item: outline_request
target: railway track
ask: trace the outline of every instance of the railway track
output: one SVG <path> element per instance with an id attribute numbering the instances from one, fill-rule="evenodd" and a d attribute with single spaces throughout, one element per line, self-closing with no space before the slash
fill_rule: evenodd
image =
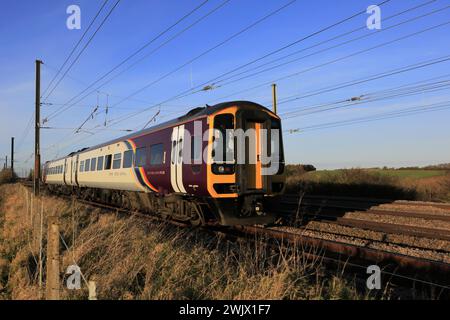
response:
<path id="1" fill-rule="evenodd" d="M 450 234 L 448 230 L 374 221 L 357 217 L 349 218 L 344 215 L 362 212 L 373 216 L 410 218 L 443 223 L 447 223 L 450 216 L 450 205 L 421 203 L 416 206 L 425 212 L 392 210 L 385 206 L 387 202 L 382 200 L 347 198 L 308 197 L 301 199 L 292 195 L 287 195 L 279 199 L 278 212 L 285 218 L 300 217 L 301 221 L 294 221 L 298 224 L 282 224 L 268 227 L 260 226 L 247 226 L 225 227 L 215 225 L 201 227 L 208 232 L 219 232 L 229 238 L 263 239 L 269 243 L 276 244 L 282 243 L 303 248 L 304 255 L 315 260 L 319 259 L 328 266 L 343 268 L 363 278 L 367 278 L 366 269 L 369 265 L 377 264 L 382 269 L 385 276 L 392 283 L 408 287 L 432 287 L 438 290 L 446 297 L 450 297 Z M 188 227 L 187 223 L 159 218 L 159 217 L 114 206 L 86 200 L 77 199 L 78 202 L 103 209 L 135 215 L 145 219 L 162 220 L 180 227 Z M 443 211 L 436 214 L 427 214 L 424 209 L 433 207 Z M 399 202 L 401 207 L 409 208 L 417 202 Z M 448 210 L 448 215 L 443 212 Z"/>
<path id="2" fill-rule="evenodd" d="M 365 256 L 370 261 L 384 265 L 396 264 L 399 269 L 410 274 L 412 270 L 416 269 L 417 274 L 431 274 L 447 286 L 449 285 L 450 271 L 450 204 L 409 201 L 378 200 L 374 199 L 341 197 L 330 197 L 285 195 L 278 200 L 276 210 L 285 220 L 286 229 L 301 233 L 303 237 L 312 243 L 316 242 L 324 246 L 330 246 L 330 251 L 343 252 L 352 257 L 358 256 Z"/>

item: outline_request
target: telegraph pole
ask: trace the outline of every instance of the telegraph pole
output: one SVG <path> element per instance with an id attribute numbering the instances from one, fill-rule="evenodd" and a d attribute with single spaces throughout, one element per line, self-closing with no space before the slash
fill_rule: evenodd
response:
<path id="1" fill-rule="evenodd" d="M 277 113 L 277 94 L 276 89 L 277 85 L 276 84 L 272 84 L 272 88 L 273 104 L 273 111 L 276 115 Z"/>
<path id="2" fill-rule="evenodd" d="M 14 137 L 11 137 L 11 176 L 14 181 Z"/>
<path id="3" fill-rule="evenodd" d="M 34 192 L 36 196 L 39 195 L 39 191 L 40 187 L 39 183 L 40 181 L 40 67 L 43 61 L 37 60 L 35 61 L 36 67 L 36 81 L 35 104 L 35 154 L 34 177 Z"/>
<path id="4" fill-rule="evenodd" d="M 8 157 L 6 154 L 5 161 L 5 166 L 4 164 L 6 170 L 7 168 L 8 170 Z"/>

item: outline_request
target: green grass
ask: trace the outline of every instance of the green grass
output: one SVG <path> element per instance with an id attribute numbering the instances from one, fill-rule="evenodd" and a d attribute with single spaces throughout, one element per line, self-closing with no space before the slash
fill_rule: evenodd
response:
<path id="1" fill-rule="evenodd" d="M 425 170 L 421 169 L 401 170 L 389 169 L 385 170 L 377 169 L 373 169 L 373 171 L 378 173 L 396 177 L 401 178 L 405 178 L 420 179 L 433 177 L 442 176 L 446 174 L 446 170 Z"/>

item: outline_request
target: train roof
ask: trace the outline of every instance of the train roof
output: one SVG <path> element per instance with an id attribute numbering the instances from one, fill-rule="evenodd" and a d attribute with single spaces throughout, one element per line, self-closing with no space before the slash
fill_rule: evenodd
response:
<path id="1" fill-rule="evenodd" d="M 90 147 L 86 147 L 81 149 L 77 151 L 72 152 L 66 156 L 48 161 L 47 162 L 53 161 L 57 161 L 65 158 L 71 156 L 99 148 L 122 141 L 153 132 L 158 130 L 162 128 L 173 126 L 180 122 L 184 122 L 196 118 L 209 115 L 221 110 L 227 108 L 231 106 L 252 106 L 264 109 L 271 112 L 268 108 L 256 103 L 248 101 L 231 101 L 217 104 L 212 106 L 206 105 L 203 107 L 198 107 L 191 110 L 185 114 L 181 116 L 146 129 L 134 132 L 128 135 L 119 137 L 115 139 Z"/>

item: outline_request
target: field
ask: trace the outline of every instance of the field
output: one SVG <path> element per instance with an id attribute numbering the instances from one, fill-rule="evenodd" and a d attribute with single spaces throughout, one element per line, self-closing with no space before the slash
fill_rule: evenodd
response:
<path id="1" fill-rule="evenodd" d="M 44 220 L 44 230 L 47 230 L 47 215 L 59 214 L 60 233 L 68 247 L 61 246 L 62 271 L 77 263 L 86 279 L 96 281 L 98 299 L 366 299 L 371 297 L 367 290 L 359 288 L 352 278 L 347 279 L 342 276 L 342 270 L 331 272 L 325 270 L 320 261 L 307 261 L 300 250 L 292 251 L 287 256 L 285 248 L 267 247 L 263 242 L 231 241 L 224 240 L 216 234 L 209 234 L 198 229 L 183 229 L 127 215 L 119 215 L 113 211 L 106 211 L 54 197 L 43 197 Z M 36 224 L 40 215 L 30 210 L 30 192 L 19 184 L 0 185 L 0 299 L 37 299 L 43 296 L 38 285 L 38 271 L 37 264 L 40 249 L 36 246 L 37 234 Z M 61 299 L 87 299 L 88 293 L 83 281 L 81 290 L 67 290 L 62 272 Z M 389 291 L 383 291 L 382 298 L 389 298 Z M 46 232 L 44 232 L 43 246 L 46 247 Z M 45 284 L 45 259 L 43 279 Z M 36 202 L 33 207 L 41 207 Z"/>
<path id="2" fill-rule="evenodd" d="M 377 173 L 383 174 L 400 178 L 405 178 L 418 179 L 429 178 L 434 177 L 445 176 L 447 172 L 444 170 L 425 170 L 421 169 L 415 170 L 399 170 L 389 169 L 385 170 L 379 169 L 374 169 L 373 171 Z"/>
<path id="3" fill-rule="evenodd" d="M 288 165 L 286 169 L 287 181 L 287 191 L 291 193 L 296 193 L 300 192 L 321 195 L 330 195 L 356 197 L 367 197 L 389 199 L 421 200 L 426 201 L 450 201 L 450 171 L 446 169 L 377 169 L 373 168 L 363 169 L 360 168 L 352 169 L 325 170 L 305 172 L 301 165 Z"/>
<path id="4" fill-rule="evenodd" d="M 397 169 L 367 169 L 368 172 L 402 179 L 404 178 L 413 179 L 419 179 L 436 177 L 445 176 L 447 172 L 446 170 L 436 170 L 414 169 L 399 170 Z M 339 170 L 333 170 L 329 171 L 325 170 L 321 170 L 312 172 L 305 173 L 308 175 L 315 178 L 320 178 L 326 176 L 330 172 L 338 173 L 343 171 L 338 169 Z"/>

